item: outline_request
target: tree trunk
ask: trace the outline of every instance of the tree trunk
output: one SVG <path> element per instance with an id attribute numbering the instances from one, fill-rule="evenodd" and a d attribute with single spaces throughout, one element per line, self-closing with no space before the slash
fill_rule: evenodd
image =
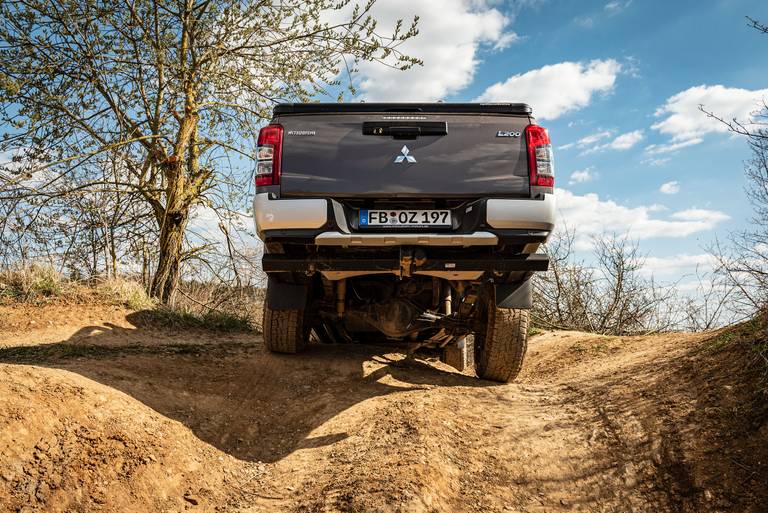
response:
<path id="1" fill-rule="evenodd" d="M 109 247 L 111 263 L 111 270 L 113 279 L 118 277 L 117 269 L 117 250 L 115 240 L 115 230 L 114 226 L 109 228 Z"/>
<path id="2" fill-rule="evenodd" d="M 150 291 L 151 296 L 156 298 L 165 304 L 172 303 L 178 285 L 184 235 L 189 216 L 189 208 L 176 211 L 170 211 L 166 213 L 164 221 L 161 226 L 159 240 L 159 256 Z"/>
<path id="3" fill-rule="evenodd" d="M 146 241 L 142 238 L 142 280 L 142 284 L 145 291 L 149 294 L 150 292 L 151 280 L 149 262 L 150 258 L 148 253 Z"/>

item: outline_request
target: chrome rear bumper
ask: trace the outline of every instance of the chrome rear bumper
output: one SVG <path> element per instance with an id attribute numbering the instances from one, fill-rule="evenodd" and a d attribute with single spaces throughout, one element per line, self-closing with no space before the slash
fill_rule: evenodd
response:
<path id="1" fill-rule="evenodd" d="M 554 194 L 545 194 L 542 199 L 488 199 L 486 203 L 486 221 L 489 226 L 500 229 L 537 229 L 550 231 L 554 228 L 556 213 L 556 203 Z"/>
<path id="2" fill-rule="evenodd" d="M 254 210 L 254 217 L 257 233 L 263 240 L 262 233 L 267 230 L 306 229 L 316 229 L 321 227 L 327 222 L 328 204 L 326 199 L 293 199 L 289 200 L 269 199 L 269 193 L 257 193 L 254 198 L 253 204 Z"/>
<path id="3" fill-rule="evenodd" d="M 299 231 L 315 230 L 315 244 L 326 246 L 390 246 L 407 245 L 452 246 L 456 247 L 480 245 L 496 245 L 499 239 L 488 230 L 534 230 L 550 232 L 554 228 L 556 211 L 554 194 L 546 194 L 541 198 L 532 199 L 522 198 L 491 198 L 484 201 L 485 215 L 477 219 L 477 231 L 469 227 L 468 233 L 361 233 L 350 230 L 350 220 L 339 202 L 322 198 L 292 198 L 288 199 L 270 198 L 270 193 L 257 193 L 253 200 L 255 226 L 259 237 L 264 241 L 264 232 Z"/>

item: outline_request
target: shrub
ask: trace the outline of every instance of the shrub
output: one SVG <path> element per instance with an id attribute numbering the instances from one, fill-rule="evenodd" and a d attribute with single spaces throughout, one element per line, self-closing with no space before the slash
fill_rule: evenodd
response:
<path id="1" fill-rule="evenodd" d="M 42 264 L 32 264 L 30 265 L 20 265 L 5 270 L 0 273 L 0 291 L 3 295 L 26 300 L 34 300 L 44 297 L 56 296 L 63 293 L 65 281 L 61 274 L 53 266 Z"/>
<path id="2" fill-rule="evenodd" d="M 122 304 L 133 310 L 138 310 L 151 308 L 154 306 L 154 302 L 148 295 L 143 285 L 137 281 L 120 277 L 115 278 L 109 278 L 103 281 L 96 286 L 97 294 L 107 299 L 116 303 Z"/>
<path id="3" fill-rule="evenodd" d="M 545 250 L 550 259 L 550 272 L 538 274 L 534 279 L 534 307 L 532 313 L 534 323 L 537 327 L 549 329 L 570 329 L 609 335 L 623 335 L 668 330 L 673 326 L 675 304 L 672 290 L 660 287 L 641 273 L 644 262 L 637 245 L 625 236 L 608 235 L 593 238 L 593 261 L 589 264 L 574 257 L 575 233 L 566 226 L 546 243 Z"/>
<path id="4" fill-rule="evenodd" d="M 197 312 L 181 307 L 173 307 L 158 305 L 155 309 L 144 311 L 145 319 L 150 322 L 154 322 L 167 327 L 182 328 L 192 328 L 208 330 L 229 332 L 238 331 L 251 331 L 255 329 L 247 315 L 237 313 L 216 311 L 212 310 L 204 313 Z"/>

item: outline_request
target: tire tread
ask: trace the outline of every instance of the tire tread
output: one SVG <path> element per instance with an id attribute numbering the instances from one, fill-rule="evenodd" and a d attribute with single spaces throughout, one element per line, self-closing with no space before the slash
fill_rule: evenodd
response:
<path id="1" fill-rule="evenodd" d="M 305 320 L 305 310 L 292 309 L 288 310 L 273 310 L 265 305 L 264 310 L 263 332 L 265 344 L 268 350 L 272 352 L 290 354 L 298 353 L 307 346 L 309 335 Z"/>
<path id="2" fill-rule="evenodd" d="M 479 347 L 476 357 L 476 372 L 480 378 L 500 382 L 510 382 L 514 380 L 521 370 L 527 348 L 527 336 L 529 321 L 529 311 L 521 309 L 509 309 L 497 308 L 492 303 L 489 307 L 488 329 L 486 333 L 478 337 Z"/>

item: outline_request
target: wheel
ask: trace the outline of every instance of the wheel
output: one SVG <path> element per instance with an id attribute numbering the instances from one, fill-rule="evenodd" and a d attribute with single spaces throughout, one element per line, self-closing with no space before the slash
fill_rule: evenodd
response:
<path id="1" fill-rule="evenodd" d="M 527 336 L 529 320 L 529 311 L 520 309 L 505 309 L 496 307 L 495 298 L 491 297 L 486 307 L 487 319 L 485 330 L 475 334 L 475 366 L 478 377 L 488 380 L 507 383 L 513 381 L 517 376 L 521 369 L 527 346 Z"/>
<path id="2" fill-rule="evenodd" d="M 292 354 L 302 351 L 309 342 L 310 327 L 306 317 L 306 309 L 274 310 L 265 305 L 264 308 L 263 333 L 266 346 L 272 352 Z"/>

